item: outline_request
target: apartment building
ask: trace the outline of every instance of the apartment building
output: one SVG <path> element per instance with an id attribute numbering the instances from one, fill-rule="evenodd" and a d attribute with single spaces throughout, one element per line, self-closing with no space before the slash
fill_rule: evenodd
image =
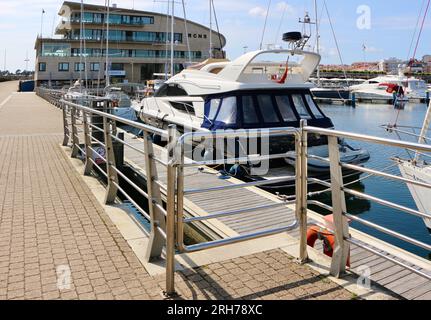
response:
<path id="1" fill-rule="evenodd" d="M 124 9 L 120 8 L 115 5 L 109 8 L 109 21 L 107 8 L 103 6 L 84 4 L 82 14 L 80 3 L 65 1 L 61 7 L 59 13 L 61 20 L 55 31 L 55 37 L 51 38 L 37 37 L 35 44 L 36 55 L 35 78 L 37 85 L 56 87 L 69 85 L 78 79 L 86 80 L 89 86 L 106 83 L 106 61 L 108 61 L 108 74 L 110 83 L 123 82 L 134 83 L 152 79 L 154 74 L 163 73 L 170 69 L 169 65 L 171 52 L 170 46 L 171 38 L 170 26 L 171 20 L 170 16 L 161 13 Z M 210 39 L 210 29 L 200 24 L 178 17 L 174 17 L 174 69 L 176 73 L 182 70 L 189 61 L 196 62 L 201 62 L 209 57 Z M 226 43 L 226 38 L 212 29 L 212 57 L 219 58 L 224 56 L 223 48 Z M 105 44 L 108 37 L 108 50 Z M 187 41 L 188 39 L 190 50 L 188 50 Z M 106 30 L 109 23 L 109 31 Z"/>

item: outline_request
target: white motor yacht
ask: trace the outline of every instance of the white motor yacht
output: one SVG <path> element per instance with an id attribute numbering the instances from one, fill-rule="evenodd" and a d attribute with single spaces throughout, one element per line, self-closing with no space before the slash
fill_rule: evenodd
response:
<path id="1" fill-rule="evenodd" d="M 186 69 L 168 80 L 156 91 L 155 95 L 142 99 L 138 113 L 143 122 L 165 129 L 171 124 L 175 124 L 180 131 L 207 131 L 286 127 L 299 127 L 300 119 L 305 119 L 309 125 L 325 128 L 333 128 L 333 123 L 316 104 L 309 90 L 315 85 L 307 81 L 319 63 L 321 56 L 313 52 L 308 52 L 296 46 L 289 50 L 262 50 L 249 52 L 232 61 L 218 61 L 204 65 L 199 69 Z M 269 142 L 269 154 L 286 153 L 294 150 L 294 142 L 291 136 L 271 138 Z M 325 148 L 319 147 L 327 144 L 326 138 L 310 134 L 308 144 L 310 152 L 324 156 Z M 355 152 L 355 164 L 369 160 L 369 152 L 363 151 L 359 156 L 356 151 L 340 146 L 340 152 L 344 155 Z M 295 32 L 294 40 L 290 39 L 288 33 L 283 36 L 288 41 L 303 41 Z M 279 64 L 267 64 L 269 58 L 276 59 Z M 346 162 L 351 162 L 349 157 L 345 157 Z M 286 161 L 277 165 L 286 166 Z M 212 151 L 204 154 L 214 155 Z"/>
<path id="2" fill-rule="evenodd" d="M 395 92 L 398 101 L 417 100 L 421 100 L 426 99 L 427 86 L 425 81 L 412 77 L 407 77 L 403 75 L 387 75 L 385 76 L 381 76 L 367 80 L 361 84 L 350 86 L 350 91 L 356 95 L 356 98 L 368 100 L 388 100 L 393 99 Z M 403 94 L 399 94 L 402 89 Z"/>

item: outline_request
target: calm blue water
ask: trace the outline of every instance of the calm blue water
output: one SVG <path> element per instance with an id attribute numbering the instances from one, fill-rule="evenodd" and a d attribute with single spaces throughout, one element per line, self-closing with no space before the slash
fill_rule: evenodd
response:
<path id="1" fill-rule="evenodd" d="M 397 124 L 421 127 L 426 111 L 426 104 L 407 104 L 403 110 L 397 110 L 391 105 L 360 104 L 355 107 L 332 105 L 321 105 L 323 111 L 332 119 L 336 129 L 388 138 L 397 139 L 396 134 L 387 132 L 378 126 L 380 125 L 394 122 L 398 115 Z M 347 210 L 351 213 L 408 236 L 431 245 L 431 236 L 426 228 L 422 219 L 372 202 L 351 197 L 347 201 Z M 357 184 L 348 187 L 411 208 L 417 209 L 413 199 L 407 187 L 404 183 L 389 180 L 377 177 L 370 177 Z M 365 167 L 383 169 L 393 164 L 390 158 L 396 155 L 407 158 L 407 152 L 402 149 L 367 143 L 348 141 L 355 147 L 360 146 L 369 150 L 371 158 Z M 381 233 L 357 223 L 352 223 L 353 227 L 373 235 L 390 243 L 426 258 L 431 259 L 430 252 Z M 399 175 L 398 166 L 393 166 L 384 172 Z M 404 135 L 403 140 L 415 141 L 415 138 L 408 138 Z M 328 202 L 324 195 L 321 199 Z"/>

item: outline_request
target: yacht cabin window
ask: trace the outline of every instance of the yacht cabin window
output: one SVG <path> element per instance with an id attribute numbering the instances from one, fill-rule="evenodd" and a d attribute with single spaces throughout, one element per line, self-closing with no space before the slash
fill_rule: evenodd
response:
<path id="1" fill-rule="evenodd" d="M 156 93 L 154 97 L 169 97 L 182 96 L 186 96 L 188 95 L 186 91 L 180 86 L 176 84 L 163 84 Z"/>
<path id="2" fill-rule="evenodd" d="M 304 101 L 301 94 L 292 94 L 292 98 L 297 111 L 301 119 L 310 119 L 312 118 L 307 109 Z"/>
<path id="3" fill-rule="evenodd" d="M 312 98 L 311 95 L 307 94 L 306 93 L 305 98 L 307 103 L 309 107 L 309 108 L 316 119 L 323 118 L 324 118 L 323 114 L 321 112 L 317 107 Z"/>
<path id="4" fill-rule="evenodd" d="M 292 108 L 290 100 L 288 95 L 281 95 L 275 97 L 278 107 L 284 122 L 296 121 L 297 119 Z"/>
<path id="5" fill-rule="evenodd" d="M 259 95 L 258 94 L 257 99 L 262 116 L 265 123 L 276 123 L 280 122 L 272 100 L 272 97 L 269 95 Z"/>
<path id="6" fill-rule="evenodd" d="M 244 124 L 255 124 L 259 123 L 259 119 L 257 114 L 252 96 L 242 96 L 242 102 L 243 118 Z"/>

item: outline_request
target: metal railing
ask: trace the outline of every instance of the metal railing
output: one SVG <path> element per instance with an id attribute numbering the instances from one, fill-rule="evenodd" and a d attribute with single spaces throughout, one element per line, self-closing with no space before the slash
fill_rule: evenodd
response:
<path id="1" fill-rule="evenodd" d="M 168 164 L 162 156 L 157 156 L 153 148 L 152 136 L 157 135 L 172 140 L 173 130 L 166 131 L 140 123 L 121 118 L 108 113 L 107 101 L 95 99 L 92 108 L 80 105 L 64 100 L 60 100 L 63 113 L 64 135 L 63 145 L 71 145 L 71 156 L 76 157 L 80 154 L 85 162 L 84 174 L 89 175 L 95 169 L 105 177 L 107 181 L 105 204 L 112 204 L 120 194 L 129 201 L 150 223 L 149 243 L 146 254 L 147 261 L 161 258 L 165 244 L 168 239 L 166 225 L 167 210 L 163 206 L 161 185 L 158 179 L 158 171 L 163 168 L 169 172 Z M 145 162 L 144 171 L 147 179 L 146 190 L 130 179 L 117 164 L 115 146 L 122 146 L 122 148 L 130 148 L 144 156 Z M 132 145 L 121 139 L 117 129 L 117 122 L 138 129 L 143 133 L 143 149 Z M 148 209 L 144 209 L 120 184 L 120 178 L 147 200 Z M 167 187 L 167 199 L 174 199 L 175 193 Z"/>
<path id="2" fill-rule="evenodd" d="M 113 203 L 117 195 L 121 194 L 133 204 L 151 223 L 150 241 L 146 255 L 146 259 L 161 258 L 165 246 L 166 270 L 166 294 L 175 293 L 175 252 L 193 252 L 280 233 L 299 227 L 300 240 L 299 261 L 304 262 L 308 259 L 306 235 L 308 205 L 316 205 L 333 213 L 334 223 L 335 246 L 330 271 L 332 275 L 339 276 L 345 272 L 351 243 L 429 279 L 431 275 L 388 255 L 382 253 L 374 247 L 352 237 L 349 231 L 348 219 L 412 244 L 431 251 L 431 246 L 427 244 L 353 215 L 346 211 L 345 193 L 423 218 L 431 218 L 429 214 L 405 207 L 380 198 L 350 189 L 343 181 L 342 169 L 345 169 L 373 175 L 386 179 L 431 188 L 429 184 L 397 176 L 377 170 L 340 162 L 340 155 L 338 139 L 343 138 L 424 152 L 431 152 L 431 146 L 308 126 L 301 120 L 301 128 L 279 128 L 217 133 L 217 138 L 238 138 L 259 135 L 269 137 L 275 137 L 279 135 L 291 136 L 295 141 L 296 160 L 295 175 L 262 181 L 244 182 L 236 184 L 226 184 L 217 187 L 185 188 L 185 169 L 192 167 L 249 161 L 269 160 L 282 158 L 285 154 L 276 154 L 252 156 L 224 157 L 214 160 L 193 161 L 186 156 L 184 147 L 195 139 L 213 139 L 213 132 L 199 132 L 189 133 L 179 136 L 174 125 L 167 130 L 162 130 L 151 126 L 117 117 L 109 113 L 106 101 L 95 100 L 92 108 L 59 99 L 59 104 L 63 111 L 64 131 L 63 145 L 71 145 L 73 158 L 82 155 L 85 162 L 84 174 L 89 175 L 95 168 L 107 178 L 106 203 Z M 285 207 L 290 204 L 295 206 L 295 221 L 287 226 L 189 245 L 184 245 L 184 229 L 186 225 L 224 217 L 229 217 L 254 211 Z M 203 216 L 185 216 L 184 201 L 187 195 L 202 193 L 211 193 L 283 182 L 295 180 L 295 195 L 279 203 L 242 208 L 226 209 Z M 127 177 L 116 164 L 115 144 L 142 154 L 145 160 L 146 190 Z M 327 137 L 329 154 L 326 158 L 308 154 L 307 142 L 309 133 Z M 143 148 L 129 143 L 121 139 L 117 129 L 118 122 L 143 131 Z M 312 158 L 329 163 L 330 173 L 330 181 L 308 177 L 307 161 Z M 315 193 L 307 191 L 308 183 L 320 184 L 331 191 L 332 206 L 308 198 Z M 119 183 L 119 177 L 148 201 L 148 210 L 143 209 Z M 169 141 L 164 156 L 157 156 L 152 138 L 155 134 Z M 158 178 L 160 170 L 166 170 L 166 185 L 161 184 Z M 48 94 L 40 89 L 38 94 L 42 96 Z M 101 162 L 95 160 L 96 153 Z M 52 99 L 54 94 L 47 96 Z"/>
<path id="3" fill-rule="evenodd" d="M 321 180 L 314 178 L 308 178 L 309 182 L 318 183 L 323 186 L 328 187 L 331 192 L 332 206 L 323 203 L 315 200 L 307 200 L 308 204 L 313 204 L 333 213 L 334 225 L 334 232 L 336 240 L 331 266 L 331 275 L 340 276 L 345 270 L 349 252 L 349 245 L 353 244 L 360 247 L 407 269 L 421 276 L 431 280 L 431 273 L 424 272 L 386 254 L 383 254 L 374 248 L 352 237 L 349 231 L 348 219 L 403 241 L 424 249 L 431 251 L 431 245 L 417 240 L 354 215 L 347 212 L 345 196 L 346 193 L 387 207 L 399 211 L 422 218 L 431 218 L 431 214 L 422 212 L 361 192 L 346 187 L 343 181 L 342 173 L 342 169 L 354 170 L 359 173 L 364 173 L 391 180 L 431 189 L 431 185 L 423 182 L 406 178 L 357 165 L 342 163 L 340 160 L 338 142 L 338 138 L 347 138 L 353 140 L 406 149 L 421 152 L 431 152 L 431 146 L 417 143 L 394 140 L 361 134 L 304 126 L 303 131 L 308 133 L 317 134 L 328 138 L 329 157 L 325 158 L 312 155 L 306 155 L 307 158 L 313 158 L 328 163 L 330 167 L 330 182 Z M 385 248 L 379 248 L 381 251 Z"/>

